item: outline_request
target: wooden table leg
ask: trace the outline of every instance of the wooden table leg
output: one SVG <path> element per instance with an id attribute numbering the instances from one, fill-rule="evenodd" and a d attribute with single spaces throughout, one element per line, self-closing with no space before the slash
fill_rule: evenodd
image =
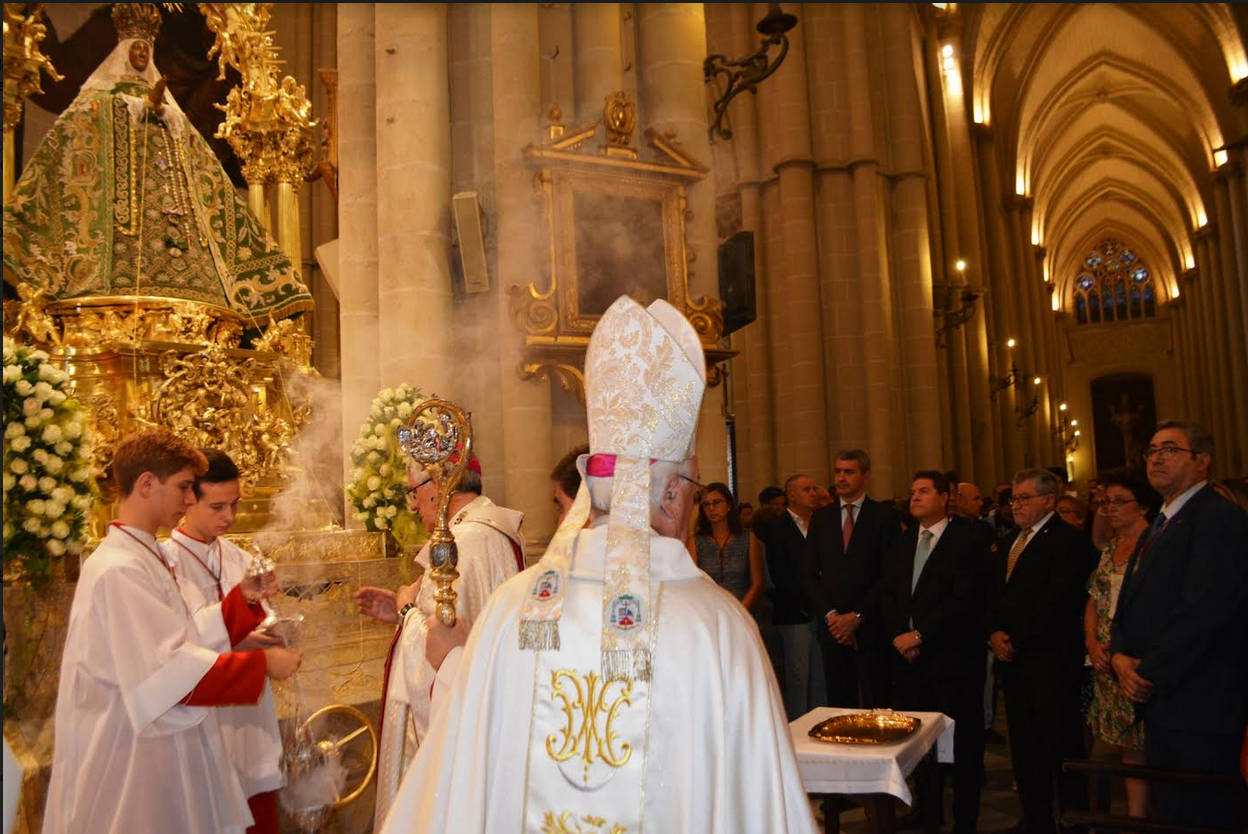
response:
<path id="1" fill-rule="evenodd" d="M 876 834 L 893 834 L 896 830 L 896 818 L 894 798 L 889 794 L 873 794 L 866 798 L 864 808 L 867 814 L 869 830 Z"/>
<path id="2" fill-rule="evenodd" d="M 824 818 L 824 828 L 825 834 L 840 834 L 839 815 L 839 796 L 830 794 L 822 796 L 822 807 Z"/>

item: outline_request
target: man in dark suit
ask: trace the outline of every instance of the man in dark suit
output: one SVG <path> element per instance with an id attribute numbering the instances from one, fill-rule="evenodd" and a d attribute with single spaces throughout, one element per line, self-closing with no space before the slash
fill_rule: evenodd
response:
<path id="1" fill-rule="evenodd" d="M 783 658 L 782 690 L 787 716 L 790 721 L 806 713 L 813 705 L 809 699 L 813 632 L 811 625 L 812 618 L 803 589 L 802 561 L 808 526 L 818 499 L 818 486 L 812 478 L 799 474 L 787 479 L 785 486 L 787 507 L 768 518 L 762 510 L 757 514 L 754 533 L 765 546 L 765 557 L 771 582 L 772 621 L 781 639 Z"/>
<path id="2" fill-rule="evenodd" d="M 1012 487 L 1011 507 L 1019 531 L 1013 539 L 999 539 L 987 614 L 987 628 L 995 660 L 1001 669 L 1012 761 L 1023 817 L 1020 829 L 1031 834 L 1050 834 L 1055 830 L 1053 809 L 1054 781 L 1059 779 L 1065 808 L 1086 808 L 1086 783 L 1060 774 L 1062 759 L 1084 757 L 1082 725 L 1079 704 L 1081 666 L 1084 654 L 1081 619 L 1086 600 L 1086 583 L 1098 555 L 1085 534 L 1060 520 L 1055 511 L 1059 483 L 1053 474 L 1043 469 L 1028 469 L 1016 474 Z"/>
<path id="3" fill-rule="evenodd" d="M 1213 440 L 1205 429 L 1193 423 L 1170 421 L 1159 425 L 1145 453 L 1148 481 L 1163 497 L 1162 511 L 1129 560 L 1111 632 L 1111 664 L 1124 693 L 1136 703 L 1145 723 L 1146 754 L 1149 765 L 1180 770 L 1235 774 L 1248 720 L 1248 674 L 1244 660 L 1248 601 L 1248 520 L 1239 509 L 1216 494 L 1208 482 Z M 1193 826 L 1234 826 L 1248 824 L 1243 787 L 1215 790 L 1157 784 L 1158 805 L 1163 821 Z"/>
<path id="4" fill-rule="evenodd" d="M 885 706 L 888 702 L 884 629 L 879 621 L 878 596 L 884 555 L 901 529 L 892 505 L 869 499 L 866 494 L 871 462 L 865 451 L 855 449 L 839 452 L 834 464 L 834 485 L 838 500 L 813 513 L 803 561 L 810 607 L 814 615 L 822 651 L 829 703 L 834 706 Z"/>
<path id="5" fill-rule="evenodd" d="M 982 574 L 988 543 L 974 526 L 986 527 L 978 522 L 945 515 L 951 489 L 948 478 L 938 471 L 919 471 L 914 477 L 910 492 L 909 511 L 918 524 L 895 539 L 886 557 L 880 596 L 881 618 L 892 647 L 892 697 L 895 708 L 942 712 L 954 719 L 954 832 L 976 832 L 984 753 L 983 699 L 984 663 Z M 925 808 L 924 813 L 938 818 L 937 808 Z M 940 797 L 940 791 L 920 791 L 923 795 Z"/>

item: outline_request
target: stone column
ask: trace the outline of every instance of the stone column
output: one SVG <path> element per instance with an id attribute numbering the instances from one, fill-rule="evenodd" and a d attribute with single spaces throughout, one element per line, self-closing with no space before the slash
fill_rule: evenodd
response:
<path id="1" fill-rule="evenodd" d="M 340 235 L 340 300 L 342 436 L 345 481 L 350 481 L 350 451 L 372 401 L 381 386 L 378 359 L 380 352 L 379 313 L 377 286 L 377 231 L 376 104 L 374 50 L 374 8 L 372 4 L 343 4 L 338 6 L 339 146 L 340 150 L 338 220 Z M 345 518 L 353 520 L 349 510 Z"/>
<path id="2" fill-rule="evenodd" d="M 898 490 L 908 477 L 899 410 L 899 367 L 897 362 L 892 289 L 887 249 L 886 210 L 879 168 L 878 150 L 874 147 L 873 104 L 882 93 L 873 82 L 867 50 L 874 48 L 865 15 L 876 11 L 853 3 L 844 8 L 846 47 L 844 56 L 849 78 L 848 93 L 851 116 L 851 157 L 856 161 L 853 170 L 853 194 L 855 215 L 858 219 L 858 277 L 862 286 L 862 306 L 859 314 L 863 317 L 868 425 L 868 448 L 873 460 L 873 482 L 879 495 Z"/>
<path id="3" fill-rule="evenodd" d="M 1214 185 L 1215 210 L 1218 218 L 1217 235 L 1221 279 L 1218 283 L 1218 307 L 1225 317 L 1225 329 L 1221 330 L 1228 371 L 1224 397 L 1229 407 L 1228 440 L 1230 444 L 1223 452 L 1223 460 L 1237 473 L 1243 470 L 1244 456 L 1248 451 L 1248 337 L 1241 311 L 1242 295 L 1248 293 L 1248 265 L 1245 261 L 1248 231 L 1248 221 L 1242 205 L 1238 205 L 1237 180 L 1242 181 L 1242 164 L 1228 166 L 1225 175 L 1216 179 Z"/>
<path id="4" fill-rule="evenodd" d="M 941 436 L 942 415 L 938 385 L 939 374 L 933 312 L 931 232 L 928 223 L 927 182 L 931 174 L 925 152 L 924 108 L 913 70 L 914 12 L 907 6 L 880 6 L 885 35 L 883 42 L 885 65 L 889 69 L 888 92 L 890 155 L 893 166 L 892 255 L 899 288 L 900 355 L 904 364 L 903 422 L 908 434 L 908 462 L 918 466 L 935 465 L 943 460 Z M 972 475 L 968 462 L 959 464 L 964 478 Z M 972 370 L 983 381 L 987 368 Z"/>
<path id="5" fill-rule="evenodd" d="M 610 94 L 621 89 L 621 31 L 619 3 L 577 3 L 572 6 L 575 44 L 575 124 L 583 124 L 602 117 L 605 100 Z"/>
<path id="6" fill-rule="evenodd" d="M 526 541 L 534 543 L 548 539 L 554 524 L 549 502 L 548 473 L 556 457 L 552 446 L 550 381 L 523 381 L 519 375 L 523 339 L 511 320 L 506 287 L 525 286 L 545 269 L 540 257 L 544 236 L 540 213 L 536 210 L 532 190 L 532 172 L 521 153 L 523 147 L 541 138 L 541 102 L 538 5 L 534 4 L 492 4 L 490 33 L 493 74 L 494 139 L 494 178 L 496 183 L 498 240 L 497 347 L 501 373 L 501 398 L 505 406 L 503 429 L 505 472 L 505 501 L 535 523 L 525 525 Z"/>
<path id="7" fill-rule="evenodd" d="M 980 301 L 985 316 L 991 312 L 995 326 L 989 342 L 989 373 L 1003 378 L 1009 371 L 1008 349 L 1003 348 L 1008 338 L 1018 338 L 1017 309 L 1008 279 L 1011 272 L 1007 255 L 1009 247 L 1003 213 L 1004 207 L 999 164 L 992 129 L 985 124 L 974 127 L 981 180 L 982 199 L 985 211 L 988 261 L 985 265 L 988 277 L 989 294 Z M 1002 459 L 994 463 L 998 468 L 992 479 L 1000 478 L 1002 472 L 1013 472 L 1021 468 L 1022 452 L 1018 434 L 1014 428 L 1008 392 L 999 392 L 992 405 L 999 432 Z"/>
<path id="8" fill-rule="evenodd" d="M 1209 268 L 1205 261 L 1205 241 L 1212 231 L 1208 225 L 1192 232 L 1193 251 L 1196 267 L 1187 274 L 1187 280 L 1182 284 L 1180 300 L 1183 304 L 1189 350 L 1185 361 L 1197 381 L 1194 412 L 1205 427 L 1212 431 L 1214 419 L 1214 409 L 1211 400 L 1214 391 L 1210 382 L 1213 368 L 1212 360 L 1207 351 L 1208 330 L 1211 326 L 1206 322 L 1202 301 L 1202 283 L 1207 281 Z"/>
<path id="9" fill-rule="evenodd" d="M 1198 261 L 1200 272 L 1196 287 L 1200 305 L 1206 369 L 1210 379 L 1218 385 L 1218 389 L 1212 392 L 1209 399 L 1211 418 L 1207 427 L 1213 435 L 1216 448 L 1225 448 L 1227 434 L 1226 425 L 1228 398 L 1224 395 L 1227 376 L 1224 348 L 1218 333 L 1216 282 L 1220 272 L 1217 261 L 1218 255 L 1214 229 L 1208 229 L 1208 233 L 1201 238 Z"/>
<path id="10" fill-rule="evenodd" d="M 449 258 L 450 130 L 446 4 L 384 4 L 376 6 L 376 82 L 377 120 L 378 282 L 381 378 L 386 386 L 408 381 L 426 392 L 453 398 L 459 395 L 451 349 L 453 305 Z"/>
<path id="11" fill-rule="evenodd" d="M 708 164 L 711 158 L 707 119 L 708 110 L 701 62 L 707 51 L 704 12 L 700 3 L 638 4 L 637 9 L 640 95 L 644 120 L 638 128 L 651 127 L 663 132 L 674 128 L 679 142 L 693 158 Z M 714 181 L 710 177 L 687 188 L 688 206 L 686 238 L 689 255 L 689 292 L 692 297 L 718 297 L 717 243 Z M 704 398 L 697 439 L 697 449 L 703 481 L 726 480 L 726 429 L 722 415 L 724 388 L 709 388 Z"/>

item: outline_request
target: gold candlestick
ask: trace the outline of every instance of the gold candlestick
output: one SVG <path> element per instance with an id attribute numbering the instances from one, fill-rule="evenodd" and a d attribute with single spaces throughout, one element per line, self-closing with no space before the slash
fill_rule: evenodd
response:
<path id="1" fill-rule="evenodd" d="M 457 568 L 457 548 L 448 523 L 450 499 L 468 465 L 472 444 L 470 415 L 453 403 L 439 399 L 430 399 L 421 405 L 400 428 L 398 434 L 399 445 L 411 458 L 424 467 L 437 487 L 437 523 L 430 540 L 431 578 L 435 585 L 434 597 L 438 618 L 448 627 L 454 626 L 456 619 L 455 606 L 457 594 L 452 585 L 459 575 Z"/>

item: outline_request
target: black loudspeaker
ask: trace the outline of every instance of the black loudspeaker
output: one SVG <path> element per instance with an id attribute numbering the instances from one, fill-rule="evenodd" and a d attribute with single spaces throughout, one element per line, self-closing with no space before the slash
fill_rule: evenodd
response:
<path id="1" fill-rule="evenodd" d="M 754 232 L 750 231 L 740 231 L 721 244 L 718 249 L 719 293 L 723 305 L 724 335 L 728 335 L 754 321 L 756 317 Z"/>

